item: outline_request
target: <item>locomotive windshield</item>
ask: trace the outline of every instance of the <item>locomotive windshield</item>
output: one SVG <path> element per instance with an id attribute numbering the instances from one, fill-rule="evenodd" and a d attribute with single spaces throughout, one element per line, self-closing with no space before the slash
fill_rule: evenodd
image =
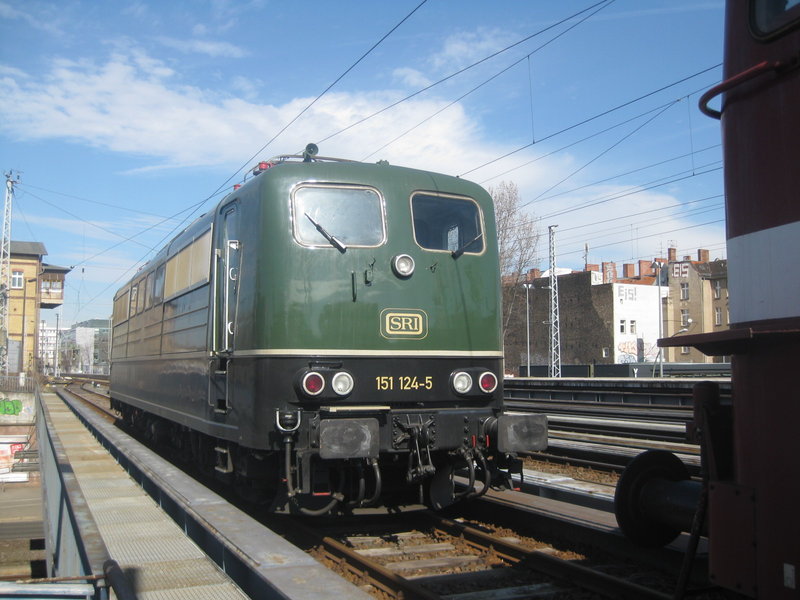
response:
<path id="1" fill-rule="evenodd" d="M 426 193 L 417 193 L 411 199 L 415 239 L 418 245 L 426 249 L 447 251 L 461 254 L 466 253 L 477 254 L 484 250 L 480 211 L 476 203 L 470 199 L 442 196 Z"/>
<path id="2" fill-rule="evenodd" d="M 322 185 L 302 185 L 294 191 L 292 204 L 294 237 L 299 243 L 306 246 L 332 246 L 341 250 L 351 246 L 372 247 L 381 245 L 386 240 L 382 201 L 377 191 L 371 188 Z"/>
<path id="3" fill-rule="evenodd" d="M 796 0 L 752 0 L 751 5 L 751 19 L 753 27 L 758 35 L 763 36 L 778 32 L 794 22 L 795 26 L 800 14 L 800 1 Z"/>

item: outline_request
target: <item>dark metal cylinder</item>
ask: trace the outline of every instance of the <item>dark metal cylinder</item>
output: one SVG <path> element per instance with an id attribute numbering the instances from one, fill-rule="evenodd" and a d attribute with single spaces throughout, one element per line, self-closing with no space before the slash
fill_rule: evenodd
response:
<path id="1" fill-rule="evenodd" d="M 697 507 L 702 489 L 702 483 L 690 480 L 678 481 L 671 481 L 663 479 L 653 479 L 643 485 L 639 496 L 640 508 L 641 512 L 660 524 L 682 531 L 690 531 Z"/>

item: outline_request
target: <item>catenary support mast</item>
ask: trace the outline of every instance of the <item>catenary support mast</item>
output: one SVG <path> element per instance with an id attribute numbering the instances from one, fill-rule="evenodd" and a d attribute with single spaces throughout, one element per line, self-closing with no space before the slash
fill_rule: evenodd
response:
<path id="1" fill-rule="evenodd" d="M 19 175 L 15 179 L 12 172 L 7 172 L 6 177 L 6 184 L 3 216 L 2 235 L 0 239 L 0 374 L 8 375 L 9 366 L 8 355 L 8 317 L 9 295 L 11 284 L 10 255 L 12 210 L 14 191 L 14 187 L 19 181 Z"/>
<path id="2" fill-rule="evenodd" d="M 550 225 L 549 230 L 550 286 L 550 354 L 548 364 L 548 373 L 549 377 L 561 377 L 560 338 L 559 301 L 558 300 L 558 280 L 556 272 L 555 229 L 558 225 Z"/>

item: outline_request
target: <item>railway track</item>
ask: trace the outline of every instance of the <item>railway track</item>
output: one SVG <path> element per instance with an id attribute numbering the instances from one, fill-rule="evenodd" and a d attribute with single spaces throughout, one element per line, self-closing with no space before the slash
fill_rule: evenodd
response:
<path id="1" fill-rule="evenodd" d="M 88 404 L 96 411 L 103 415 L 106 420 L 110 422 L 115 422 L 120 416 L 110 408 L 110 399 L 107 393 L 95 388 L 94 384 L 82 382 L 74 382 L 65 386 L 66 391 Z"/>
<path id="2" fill-rule="evenodd" d="M 671 597 L 663 591 L 637 583 L 635 579 L 643 579 L 641 566 L 612 561 L 605 557 L 592 557 L 569 549 L 563 550 L 549 543 L 517 534 L 513 531 L 459 518 L 450 518 L 427 510 L 399 519 L 396 515 L 365 521 L 327 525 L 291 522 L 289 538 L 309 550 L 316 558 L 379 597 L 427 600 L 469 600 L 487 597 L 508 598 L 550 597 L 619 598 L 662 600 Z M 664 591 L 671 585 L 667 576 L 650 573 L 650 583 L 657 580 Z"/>
<path id="3" fill-rule="evenodd" d="M 699 474 L 700 447 L 686 441 L 687 426 L 693 419 L 691 388 L 693 382 L 661 380 L 629 382 L 590 380 L 567 380 L 563 385 L 549 381 L 522 379 L 506 379 L 506 407 L 514 411 L 543 413 L 548 415 L 549 435 L 548 450 L 532 454 L 534 458 L 562 464 L 566 463 L 607 471 L 620 471 L 635 456 L 648 449 L 665 449 L 677 454 L 693 474 Z"/>
<path id="4" fill-rule="evenodd" d="M 667 598 L 672 587 L 679 558 L 655 558 L 647 564 L 630 557 L 638 555 L 627 545 L 629 554 L 606 551 L 626 544 L 616 532 L 586 535 L 575 530 L 553 535 L 552 531 L 561 531 L 562 524 L 543 525 L 542 516 L 531 517 L 524 509 L 548 501 L 529 494 L 511 493 L 518 500 L 499 499 L 492 490 L 486 500 L 457 506 L 448 516 L 424 511 L 336 520 L 305 520 L 263 516 L 258 519 L 274 530 L 283 530 L 284 536 L 345 577 L 365 587 L 376 597 L 470 600 L 491 597 L 514 598 L 542 597 L 577 598 Z M 108 400 L 92 386 L 73 388 L 73 392 L 93 399 L 94 410 Z M 542 538 L 537 532 L 549 529 L 551 533 Z M 672 570 L 664 568 L 672 563 Z"/>

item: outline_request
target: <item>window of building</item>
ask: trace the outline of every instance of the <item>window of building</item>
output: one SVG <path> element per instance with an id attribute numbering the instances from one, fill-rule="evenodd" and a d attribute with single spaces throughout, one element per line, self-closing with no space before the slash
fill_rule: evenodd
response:
<path id="1" fill-rule="evenodd" d="M 715 280 L 713 284 L 713 295 L 714 299 L 720 299 L 721 297 L 721 281 L 719 280 Z"/>
<path id="2" fill-rule="evenodd" d="M 604 358 L 608 358 L 610 354 L 610 349 L 607 347 L 603 347 L 602 350 L 602 357 Z"/>
<path id="3" fill-rule="evenodd" d="M 629 333 L 632 334 L 636 334 L 637 332 L 637 325 L 636 320 L 630 320 L 629 329 Z"/>
<path id="4" fill-rule="evenodd" d="M 619 323 L 619 329 L 620 333 L 625 333 L 626 331 L 626 321 L 624 320 L 620 320 Z"/>
<path id="5" fill-rule="evenodd" d="M 24 275 L 23 271 L 12 271 L 11 286 L 12 289 L 22 289 L 23 287 Z"/>
<path id="6" fill-rule="evenodd" d="M 690 352 L 690 347 L 688 346 L 682 346 L 681 349 L 681 354 L 684 355 L 689 354 Z"/>
<path id="7" fill-rule="evenodd" d="M 680 283 L 680 300 L 688 300 L 689 298 L 689 284 L 687 283 L 682 283 L 684 282 Z"/>
<path id="8" fill-rule="evenodd" d="M 689 325 L 689 310 L 687 309 L 681 309 L 681 326 L 686 327 Z"/>
<path id="9" fill-rule="evenodd" d="M 715 315 L 715 325 L 722 325 L 722 308 L 720 307 L 715 307 L 714 311 Z"/>

